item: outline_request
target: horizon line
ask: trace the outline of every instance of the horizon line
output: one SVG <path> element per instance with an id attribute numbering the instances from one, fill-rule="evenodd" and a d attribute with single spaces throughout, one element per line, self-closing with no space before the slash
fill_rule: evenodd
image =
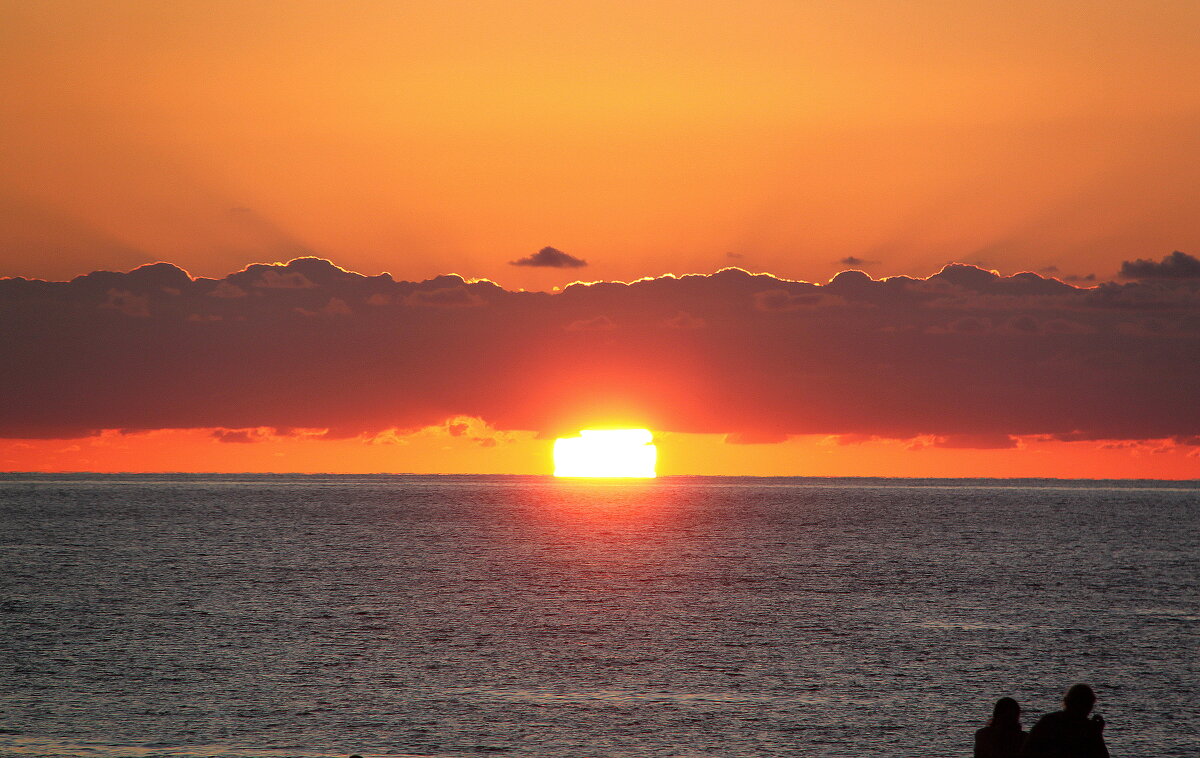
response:
<path id="1" fill-rule="evenodd" d="M 996 476 L 949 476 L 929 477 L 859 474 L 850 475 L 782 474 L 774 475 L 752 474 L 660 474 L 654 479 L 634 478 L 556 477 L 552 473 L 388 472 L 311 472 L 289 471 L 265 472 L 239 471 L 114 471 L 69 470 L 53 471 L 15 471 L 0 471 L 0 476 L 70 476 L 77 475 L 110 476 L 303 476 L 345 477 L 366 476 L 391 477 L 480 477 L 537 478 L 567 483 L 585 481 L 608 483 L 627 481 L 648 484 L 656 480 L 688 478 L 719 479 L 756 479 L 885 480 L 908 481 L 997 481 L 1008 482 L 1031 481 L 1092 482 L 1150 482 L 1193 483 L 1200 488 L 1200 478 L 1161 478 L 1127 477 L 1098 478 L 1043 476 L 1010 477 Z"/>

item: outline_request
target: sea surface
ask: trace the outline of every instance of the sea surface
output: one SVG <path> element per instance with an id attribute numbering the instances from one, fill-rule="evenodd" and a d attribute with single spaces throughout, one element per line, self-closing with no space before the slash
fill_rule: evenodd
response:
<path id="1" fill-rule="evenodd" d="M 0 756 L 516 756 L 614 758 L 647 756 L 969 756 L 973 737 L 1001 695 L 1019 699 L 1026 729 L 1076 681 L 1094 685 L 1113 756 L 1195 757 L 1200 743 L 1200 483 L 1086 481 L 686 478 L 610 483 L 504 476 L 5 475 L 0 483 Z"/>

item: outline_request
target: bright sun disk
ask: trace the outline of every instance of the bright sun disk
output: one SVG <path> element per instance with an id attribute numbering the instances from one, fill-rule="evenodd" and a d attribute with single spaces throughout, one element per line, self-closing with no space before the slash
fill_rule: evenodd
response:
<path id="1" fill-rule="evenodd" d="M 582 430 L 577 437 L 557 438 L 554 447 L 555 477 L 615 478 L 654 478 L 657 452 L 651 432 L 644 429 L 623 429 L 619 430 Z"/>

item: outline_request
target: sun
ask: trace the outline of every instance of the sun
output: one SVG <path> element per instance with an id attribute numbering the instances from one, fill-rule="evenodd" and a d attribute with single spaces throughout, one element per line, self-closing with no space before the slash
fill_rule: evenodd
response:
<path id="1" fill-rule="evenodd" d="M 577 437 L 557 438 L 554 447 L 555 477 L 617 478 L 654 478 L 657 452 L 651 432 L 644 429 L 622 429 L 618 430 L 582 430 Z"/>

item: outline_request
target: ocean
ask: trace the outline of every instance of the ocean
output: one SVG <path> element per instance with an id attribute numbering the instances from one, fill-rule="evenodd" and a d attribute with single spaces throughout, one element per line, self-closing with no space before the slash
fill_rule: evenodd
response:
<path id="1" fill-rule="evenodd" d="M 535 756 L 549 758 L 675 756 L 969 756 L 973 737 L 1001 695 L 1019 700 L 1026 729 L 1077 681 L 1094 686 L 1113 756 L 1194 757 L 1200 744 L 1200 483 L 1138 481 L 804 479 L 694 477 L 603 483 L 514 476 L 1 475 L 0 483 L 0 756 Z"/>

